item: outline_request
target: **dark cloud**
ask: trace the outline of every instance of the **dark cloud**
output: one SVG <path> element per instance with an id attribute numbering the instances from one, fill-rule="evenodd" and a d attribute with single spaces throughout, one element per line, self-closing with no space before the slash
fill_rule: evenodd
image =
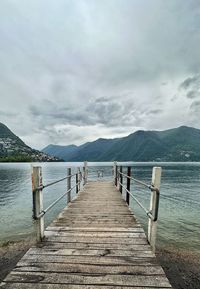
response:
<path id="1" fill-rule="evenodd" d="M 109 99 L 105 97 L 100 97 L 96 99 L 95 100 L 96 103 L 107 102 L 109 101 Z"/>
<path id="2" fill-rule="evenodd" d="M 127 107 L 127 103 L 119 103 L 104 97 L 102 97 L 90 101 L 88 104 L 86 102 L 84 109 L 82 109 L 78 106 L 70 107 L 65 107 L 57 103 L 52 101 L 46 100 L 41 101 L 38 105 L 31 105 L 29 108 L 30 114 L 35 118 L 43 123 L 44 123 L 45 121 L 46 125 L 55 124 L 64 124 L 81 126 L 96 125 L 104 125 L 109 127 L 118 126 L 120 120 L 120 126 L 122 123 L 125 127 L 127 124 L 127 120 L 126 122 L 127 115 L 130 115 L 132 111 L 132 106 Z"/>
<path id="3" fill-rule="evenodd" d="M 188 89 L 195 86 L 200 84 L 200 75 L 198 74 L 199 75 L 195 75 L 191 77 L 189 77 L 183 81 L 180 85 L 180 88 Z"/>
<path id="4" fill-rule="evenodd" d="M 159 114 L 163 112 L 163 110 L 161 109 L 152 109 L 148 111 L 148 114 Z"/>
<path id="5" fill-rule="evenodd" d="M 187 98 L 192 99 L 196 98 L 200 96 L 200 91 L 190 90 L 192 91 L 190 91 L 186 94 Z"/>
<path id="6" fill-rule="evenodd" d="M 200 24 L 200 2 L 196 0 L 187 1 L 177 0 L 169 1 L 157 0 L 151 1 L 111 0 L 107 1 L 67 0 L 54 1 L 50 0 L 9 1 L 3 0 L 0 4 L 0 36 L 1 40 L 0 55 L 0 77 L 1 117 L 0 121 L 4 122 L 30 145 L 41 148 L 51 142 L 66 144 L 73 142 L 80 143 L 100 137 L 110 137 L 128 134 L 137 129 L 163 129 L 167 127 L 174 127 L 186 122 L 190 125 L 200 123 L 196 116 L 198 103 L 194 104 L 200 94 L 200 56 L 199 52 L 200 38 L 199 30 Z"/>
<path id="7" fill-rule="evenodd" d="M 194 113 L 195 111 L 195 113 L 199 113 L 200 111 L 200 101 L 193 101 L 191 105 L 190 106 L 191 111 Z"/>

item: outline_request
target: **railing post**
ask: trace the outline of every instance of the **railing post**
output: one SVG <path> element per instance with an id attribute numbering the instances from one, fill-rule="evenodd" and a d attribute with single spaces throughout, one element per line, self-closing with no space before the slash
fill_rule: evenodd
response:
<path id="1" fill-rule="evenodd" d="M 76 187 L 76 194 L 78 194 L 78 171 L 75 176 L 76 178 L 75 177 Z"/>
<path id="2" fill-rule="evenodd" d="M 149 218 L 148 227 L 148 241 L 150 244 L 154 252 L 155 252 L 156 239 L 157 227 L 157 219 L 155 220 L 151 220 L 153 219 Z M 161 167 L 153 167 L 152 174 L 152 185 L 158 189 L 159 191 L 160 189 L 161 175 L 161 171 L 162 171 Z M 156 194 L 159 194 L 155 191 L 151 191 L 150 209 L 149 209 L 151 213 L 154 216 L 158 214 L 156 213 L 159 213 L 154 210 L 158 210 L 159 199 L 156 198 L 160 196 Z"/>
<path id="3" fill-rule="evenodd" d="M 84 186 L 87 182 L 88 169 L 87 168 L 87 161 L 84 161 L 83 172 L 83 184 Z"/>
<path id="4" fill-rule="evenodd" d="M 71 168 L 67 168 L 67 177 L 68 175 L 67 182 L 67 191 L 69 191 L 67 197 L 67 203 L 71 202 Z"/>
<path id="5" fill-rule="evenodd" d="M 80 187 L 81 177 L 80 167 L 78 167 L 77 171 L 78 169 L 78 193 L 80 191 Z"/>
<path id="6" fill-rule="evenodd" d="M 39 167 L 36 167 L 32 166 L 32 185 L 33 205 L 33 218 L 37 221 L 35 222 L 36 226 L 36 231 L 37 241 L 41 242 L 40 241 L 44 238 L 44 216 L 43 216 L 39 218 L 38 217 L 43 210 L 43 197 L 42 190 L 36 189 L 41 186 L 42 186 L 42 168 L 38 166 Z"/>
<path id="7" fill-rule="evenodd" d="M 114 178 L 114 183 L 117 188 L 117 176 L 118 178 L 117 173 L 117 162 L 115 161 L 113 166 Z"/>
<path id="8" fill-rule="evenodd" d="M 123 180 L 123 176 L 124 175 L 120 174 L 120 183 L 121 183 L 119 187 L 119 191 L 121 192 L 122 195 L 122 188 Z M 120 173 L 124 172 L 123 171 L 122 166 L 120 166 Z"/>
<path id="9" fill-rule="evenodd" d="M 130 185 L 131 181 L 129 177 L 131 177 L 131 168 L 129 165 L 127 168 L 127 191 L 130 191 Z M 130 199 L 130 196 L 128 192 L 126 192 L 126 201 L 129 206 Z"/>

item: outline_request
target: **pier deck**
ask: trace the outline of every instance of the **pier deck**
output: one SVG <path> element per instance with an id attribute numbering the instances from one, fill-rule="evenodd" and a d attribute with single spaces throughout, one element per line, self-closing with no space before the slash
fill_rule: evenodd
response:
<path id="1" fill-rule="evenodd" d="M 123 288 L 146 289 L 171 288 L 171 286 L 149 245 L 144 232 L 141 226 L 137 221 L 119 192 L 111 182 L 104 182 L 98 181 L 87 183 L 83 191 L 79 192 L 77 198 L 70 203 L 62 212 L 58 217 L 45 231 L 45 240 L 36 246 L 31 248 L 18 263 L 12 272 L 8 275 L 0 286 L 1 288 L 34 289 L 89 289 L 93 288 L 103 289 Z"/>

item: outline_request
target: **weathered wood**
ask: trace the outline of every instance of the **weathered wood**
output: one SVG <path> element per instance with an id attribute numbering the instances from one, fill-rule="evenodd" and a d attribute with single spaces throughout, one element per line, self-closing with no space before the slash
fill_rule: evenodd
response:
<path id="1" fill-rule="evenodd" d="M 79 193 L 80 189 L 81 177 L 81 173 L 80 168 L 79 166 L 77 169 L 78 177 L 77 175 L 78 179 L 77 177 L 78 184 L 78 188 L 77 189 Z"/>
<path id="2" fill-rule="evenodd" d="M 82 249 L 78 249 L 72 248 L 73 249 L 62 248 L 64 249 L 47 248 L 43 247 L 45 248 L 32 248 L 28 251 L 27 256 L 28 258 L 30 254 L 31 255 L 46 255 L 67 256 L 72 256 L 70 255 L 77 256 L 103 256 L 107 256 L 111 257 L 116 256 L 122 256 L 139 257 L 143 258 L 146 257 L 150 257 L 154 256 L 154 255 L 151 250 L 134 251 L 130 250 L 123 250 L 103 249 L 85 249 L 87 248 Z"/>
<path id="3" fill-rule="evenodd" d="M 26 260 L 28 261 L 23 261 L 19 262 L 17 266 L 15 267 L 14 271 L 23 272 L 41 272 L 39 271 L 46 272 L 55 272 L 60 273 L 58 272 L 73 273 L 85 273 L 93 275 L 94 274 L 104 274 L 108 273 L 108 269 L 109 270 L 109 274 L 127 274 L 148 275 L 164 275 L 164 271 L 163 270 L 160 266 L 156 265 L 149 265 L 145 266 L 137 265 L 117 265 L 115 266 L 111 265 L 87 264 L 89 265 L 83 264 L 67 264 L 67 265 L 60 263 L 51 263 L 43 262 L 39 263 L 32 261 L 30 261 Z"/>
<path id="4" fill-rule="evenodd" d="M 67 204 L 70 202 L 71 202 L 71 168 L 67 168 L 67 177 L 68 175 L 67 182 L 67 192 L 68 190 Z"/>
<path id="5" fill-rule="evenodd" d="M 81 264 L 93 264 L 104 265 L 106 264 L 111 266 L 120 265 L 139 265 L 143 266 L 150 265 L 155 265 L 157 264 L 155 258 L 156 257 L 148 257 L 142 256 L 144 257 L 132 256 L 106 256 L 106 254 L 103 254 L 103 256 L 84 256 L 86 255 L 80 256 L 75 256 L 71 255 L 66 256 L 58 255 L 39 255 L 35 254 L 31 255 L 26 254 L 21 260 L 24 261 L 29 261 L 31 260 L 35 262 L 44 262 L 44 261 L 48 263 L 63 263 L 70 264 L 68 263 Z"/>
<path id="6" fill-rule="evenodd" d="M 147 242 L 146 237 L 140 238 L 142 237 L 132 238 L 112 238 L 107 238 L 91 237 L 83 237 L 85 236 L 79 237 L 81 236 L 76 237 L 72 235 L 71 237 L 63 236 L 57 236 L 53 235 L 47 237 L 46 240 L 52 242 L 82 242 L 87 243 L 112 244 L 116 243 L 117 244 L 123 244 L 124 242 L 127 244 L 146 244 Z"/>
<path id="7" fill-rule="evenodd" d="M 155 252 L 156 239 L 157 225 L 157 220 L 155 220 L 149 219 L 148 226 L 148 240 L 154 252 Z M 159 190 L 160 189 L 161 175 L 161 167 L 154 167 L 152 171 L 152 185 L 155 187 Z M 149 211 L 152 212 L 153 217 L 155 215 L 156 203 L 156 191 L 152 191 L 151 194 L 150 207 Z"/>
<path id="8" fill-rule="evenodd" d="M 55 242 L 45 241 L 41 243 L 43 244 L 39 244 L 35 247 L 43 248 L 41 247 L 56 249 L 69 249 L 67 248 L 74 249 L 99 249 L 118 250 L 124 251 L 128 250 L 132 252 L 136 251 L 140 251 L 151 250 L 151 249 L 150 245 L 149 245 L 144 242 L 145 244 L 136 244 L 116 243 L 97 243 L 77 242 Z"/>
<path id="9" fill-rule="evenodd" d="M 128 191 L 130 191 L 130 182 L 131 184 L 130 179 L 129 177 L 131 177 L 131 168 L 129 165 L 127 168 L 127 188 L 126 186 L 127 190 Z M 130 199 L 130 196 L 128 192 L 127 192 L 126 193 L 126 201 L 129 206 Z"/>
<path id="10" fill-rule="evenodd" d="M 83 172 L 83 184 L 84 186 L 87 182 L 88 172 L 87 164 L 87 161 L 84 161 Z"/>
<path id="11" fill-rule="evenodd" d="M 95 285 L 93 284 L 91 288 L 91 285 L 86 285 L 80 284 L 82 285 L 76 284 L 51 284 L 31 283 L 18 283 L 14 282 L 16 283 L 2 283 L 2 285 L 1 289 L 117 289 L 125 289 L 123 288 L 131 289 L 129 288 L 138 289 L 160 289 L 163 287 L 154 286 L 149 287 L 149 286 L 130 286 L 123 285 L 123 286 L 107 285 Z M 171 289 L 171 286 L 167 287 L 164 287 L 166 289 Z"/>
<path id="12" fill-rule="evenodd" d="M 128 233 L 133 232 L 131 233 L 140 232 L 144 232 L 142 228 L 139 226 L 140 227 L 126 228 L 107 228 L 99 227 L 101 228 L 93 227 L 89 227 L 91 228 L 85 227 L 76 227 L 74 228 L 66 226 L 62 227 L 63 226 L 50 226 L 45 230 L 48 231 L 60 231 L 58 232 L 64 231 L 73 233 L 78 231 L 79 232 L 83 231 L 84 232 L 110 232 L 114 233 L 115 232 L 124 233 L 124 232 Z"/>
<path id="13" fill-rule="evenodd" d="M 69 207 L 64 209 L 57 219 L 46 229 L 44 241 L 31 248 L 22 258 L 0 286 L 3 289 L 94 289 L 112 289 L 117 288 L 152 289 L 171 288 L 162 268 L 158 265 L 154 254 L 151 250 L 143 230 L 130 211 L 122 196 L 112 183 L 104 182 L 90 182 L 85 185 L 84 191 L 80 192 L 75 200 L 71 201 Z"/>
<path id="14" fill-rule="evenodd" d="M 88 285 L 107 285 L 124 286 L 122 285 L 131 286 L 134 284 L 134 286 L 159 286 L 159 288 L 165 287 L 169 287 L 169 283 L 167 279 L 164 275 L 158 275 L 154 276 L 150 275 L 134 275 L 122 274 L 118 275 L 104 274 L 100 274 L 96 273 L 95 275 L 81 274 L 82 275 L 76 274 L 70 273 L 70 274 L 63 272 L 56 273 L 50 272 L 52 273 L 44 272 L 16 272 L 14 271 L 6 277 L 5 281 L 10 282 L 28 282 L 50 284 L 58 283 L 61 284 L 76 284 L 81 285 L 79 284 Z"/>
<path id="15" fill-rule="evenodd" d="M 43 211 L 43 196 L 42 191 L 41 189 L 37 189 L 41 186 L 42 186 L 42 168 L 38 166 L 39 167 L 36 167 L 32 166 L 32 183 L 33 203 L 33 218 L 35 219 L 36 235 L 37 241 L 39 241 L 39 242 L 43 239 L 44 235 L 44 218 L 43 216 L 38 219 L 39 214 Z"/>
<path id="16" fill-rule="evenodd" d="M 75 180 L 76 184 L 76 194 L 78 194 L 78 173 L 77 171 Z"/>
<path id="17" fill-rule="evenodd" d="M 120 174 L 120 179 L 119 190 L 121 193 L 122 195 L 123 189 L 122 185 L 123 183 L 123 176 L 124 175 Z M 120 173 L 123 173 L 123 168 L 124 167 L 120 166 Z"/>
<path id="18" fill-rule="evenodd" d="M 78 237 L 97 238 L 110 238 L 111 240 L 114 238 L 121 238 L 125 239 L 132 238 L 139 238 L 144 237 L 145 239 L 145 235 L 144 232 L 127 233 L 123 232 L 124 233 L 118 232 L 73 232 L 73 237 Z M 61 231 L 63 232 L 53 231 L 46 231 L 45 234 L 46 237 L 51 236 L 69 237 L 72 236 L 72 233 L 65 231 L 67 232 Z"/>
<path id="19" fill-rule="evenodd" d="M 114 183 L 116 187 L 117 185 L 117 162 L 114 162 L 113 170 L 114 174 Z"/>

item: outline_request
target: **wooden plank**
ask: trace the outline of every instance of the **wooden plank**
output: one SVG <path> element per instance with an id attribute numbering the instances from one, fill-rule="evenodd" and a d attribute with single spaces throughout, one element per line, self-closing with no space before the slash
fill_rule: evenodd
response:
<path id="1" fill-rule="evenodd" d="M 70 274 L 63 272 L 58 273 L 50 272 L 52 273 L 44 272 L 19 272 L 13 271 L 6 277 L 5 281 L 12 282 L 23 282 L 30 283 L 28 282 L 53 284 L 57 283 L 62 284 L 76 284 L 81 285 L 79 284 L 88 285 L 107 285 L 124 286 L 122 285 L 131 286 L 134 284 L 134 286 L 149 286 L 169 287 L 169 283 L 167 279 L 164 275 L 158 275 L 154 276 L 148 275 L 134 275 L 122 274 L 118 275 L 102 274 L 97 274 L 93 275 L 83 274 L 82 275 L 70 273 Z"/>
<path id="2" fill-rule="evenodd" d="M 45 236 L 53 236 L 68 237 L 72 237 L 70 236 L 77 237 L 83 237 L 94 238 L 92 237 L 101 238 L 127 238 L 125 239 L 132 238 L 140 238 L 145 237 L 145 233 L 143 232 L 139 233 L 137 232 L 133 233 L 113 232 L 73 232 L 73 235 L 71 232 L 59 231 L 52 231 L 48 230 L 45 232 Z"/>
<path id="3" fill-rule="evenodd" d="M 41 244 L 36 246 L 37 247 L 51 248 L 60 249 L 66 248 L 66 249 L 70 248 L 71 249 L 104 249 L 119 250 L 123 251 L 124 250 L 128 250 L 133 252 L 136 251 L 141 250 L 139 251 L 147 250 L 151 250 L 150 246 L 147 244 L 135 244 L 109 243 L 98 243 L 70 242 L 62 242 L 64 243 L 50 242 L 46 241 Z"/>
<path id="4" fill-rule="evenodd" d="M 144 257 L 151 257 L 155 256 L 152 252 L 151 250 L 134 251 L 134 252 L 130 250 L 122 250 L 102 249 L 77 249 L 71 248 L 73 249 L 67 249 L 43 248 L 31 248 L 27 253 L 27 255 L 46 255 L 67 256 L 71 256 L 69 255 L 78 256 L 115 256 Z"/>
<path id="5" fill-rule="evenodd" d="M 45 262 L 60 263 L 89 264 L 95 264 L 104 265 L 104 264 L 121 265 L 125 264 L 126 265 L 132 265 L 136 264 L 137 265 L 141 264 L 142 265 L 157 264 L 155 258 L 149 257 L 119 256 L 115 256 L 111 257 L 107 256 L 77 256 L 69 255 L 71 256 L 53 255 L 30 255 L 26 254 L 21 260 L 25 261 L 30 260 L 37 262 Z"/>
<path id="6" fill-rule="evenodd" d="M 106 228 L 100 227 L 102 228 L 90 227 L 91 228 L 85 227 L 78 227 L 74 228 L 66 226 L 65 227 L 59 226 L 50 226 L 45 230 L 48 231 L 52 231 L 67 232 L 71 233 L 82 232 L 100 232 L 109 233 L 107 232 L 116 233 L 133 233 L 140 232 L 144 233 L 144 231 L 141 227 L 133 228 Z"/>
<path id="7" fill-rule="evenodd" d="M 130 244 L 147 244 L 147 242 L 146 237 L 130 238 L 109 238 L 101 237 L 103 238 L 93 237 L 91 240 L 91 237 L 80 237 L 68 236 L 70 237 L 63 236 L 59 236 L 51 235 L 46 238 L 45 241 L 56 242 L 62 242 L 66 243 L 71 242 L 82 242 L 92 244 L 92 243 L 107 244 L 125 244 L 123 243 Z"/>
<path id="8" fill-rule="evenodd" d="M 31 283 L 2 283 L 1 288 L 2 289 L 117 289 L 131 289 L 129 288 L 136 289 L 162 289 L 162 287 L 154 286 L 153 287 L 145 286 L 140 287 L 132 285 L 133 286 L 129 286 L 123 285 L 124 286 L 108 285 L 102 285 L 104 286 L 98 285 L 90 285 L 86 285 L 80 284 L 82 285 L 76 284 L 77 285 L 71 284 L 49 284 Z M 169 287 L 165 287 L 165 289 L 171 289 L 171 288 L 170 284 Z"/>
<path id="9" fill-rule="evenodd" d="M 164 275 L 164 272 L 162 268 L 158 265 L 145 266 L 133 265 L 115 265 L 117 266 L 109 265 L 103 265 L 103 266 L 96 264 L 95 265 L 89 264 L 88 265 L 82 264 L 71 264 L 53 263 L 41 262 L 39 263 L 31 261 L 20 261 L 15 268 L 14 271 L 19 271 L 23 272 L 27 271 L 36 272 L 55 272 L 78 273 L 97 274 L 97 272 L 100 274 L 104 274 L 109 272 L 109 274 L 125 274 L 148 275 Z"/>
<path id="10" fill-rule="evenodd" d="M 106 182 L 96 182 L 86 184 L 84 191 L 79 193 L 76 199 L 71 202 L 68 208 L 65 208 L 55 221 L 46 229 L 44 242 L 32 247 L 22 258 L 0 286 L 3 289 L 90 289 L 112 289 L 116 288 L 153 289 L 162 289 L 171 288 L 162 268 L 158 265 L 154 254 L 151 250 L 143 230 L 134 216 L 127 206 L 121 195 L 111 183 Z"/>

